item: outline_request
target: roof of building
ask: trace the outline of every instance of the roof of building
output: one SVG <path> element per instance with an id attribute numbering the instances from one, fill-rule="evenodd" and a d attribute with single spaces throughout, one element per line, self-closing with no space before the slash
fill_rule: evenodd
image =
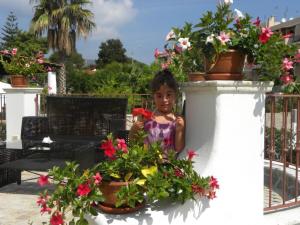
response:
<path id="1" fill-rule="evenodd" d="M 296 18 L 291 20 L 275 25 L 270 28 L 273 30 L 278 30 L 284 28 L 292 27 L 297 25 L 299 24 L 300 26 L 300 17 L 298 17 Z"/>

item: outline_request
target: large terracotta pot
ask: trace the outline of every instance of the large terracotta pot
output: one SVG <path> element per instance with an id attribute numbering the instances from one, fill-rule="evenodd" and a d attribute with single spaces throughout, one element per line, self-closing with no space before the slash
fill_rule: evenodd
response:
<path id="1" fill-rule="evenodd" d="M 22 75 L 10 75 L 11 86 L 14 87 L 28 87 L 28 83 L 26 77 Z"/>
<path id="2" fill-rule="evenodd" d="M 123 206 L 116 208 L 116 204 L 117 198 L 116 194 L 117 194 L 121 187 L 128 185 L 128 182 L 120 182 L 113 181 L 109 182 L 102 182 L 102 183 L 99 187 L 104 196 L 105 200 L 104 202 L 98 204 L 98 208 L 104 212 L 106 213 L 115 214 L 124 214 L 134 212 L 144 207 L 145 205 L 145 201 L 141 204 L 137 204 L 135 208 L 132 208 L 128 206 Z"/>
<path id="3" fill-rule="evenodd" d="M 242 80 L 243 76 L 242 73 L 244 65 L 245 58 L 245 54 L 237 50 L 228 50 L 228 51 L 220 54 L 217 58 L 215 62 L 210 61 L 206 59 L 205 61 L 206 75 L 207 73 L 206 80 Z"/>

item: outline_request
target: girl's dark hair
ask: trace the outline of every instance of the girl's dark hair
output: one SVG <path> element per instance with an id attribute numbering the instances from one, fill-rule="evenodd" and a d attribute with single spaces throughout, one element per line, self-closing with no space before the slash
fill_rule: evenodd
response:
<path id="1" fill-rule="evenodd" d="M 173 89 L 175 92 L 176 94 L 178 91 L 178 85 L 173 75 L 168 69 L 164 69 L 164 70 L 158 72 L 153 79 L 150 85 L 150 86 L 152 93 L 154 93 L 158 90 L 159 90 L 161 86 L 166 84 L 169 88 Z"/>

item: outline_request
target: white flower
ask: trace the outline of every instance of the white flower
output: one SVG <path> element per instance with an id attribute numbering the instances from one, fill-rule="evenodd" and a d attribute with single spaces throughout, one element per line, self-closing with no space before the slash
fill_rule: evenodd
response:
<path id="1" fill-rule="evenodd" d="M 224 3 L 227 4 L 233 4 L 233 0 L 224 0 Z"/>
<path id="2" fill-rule="evenodd" d="M 209 43 L 213 43 L 214 39 L 214 36 L 216 35 L 213 34 L 209 35 L 206 39 L 206 44 Z"/>
<path id="3" fill-rule="evenodd" d="M 173 30 L 171 30 L 167 35 L 165 39 L 167 41 L 172 40 L 170 39 L 175 39 L 176 37 L 176 36 Z"/>
<path id="4" fill-rule="evenodd" d="M 258 44 L 254 44 L 254 48 L 258 48 Z"/>
<path id="5" fill-rule="evenodd" d="M 42 141 L 42 143 L 45 143 L 50 144 L 54 142 L 50 139 L 49 135 L 48 137 L 44 137 Z"/>
<path id="6" fill-rule="evenodd" d="M 234 9 L 234 10 L 236 14 L 237 18 L 244 18 L 245 17 L 241 11 L 237 9 Z"/>
<path id="7" fill-rule="evenodd" d="M 191 46 L 191 43 L 189 42 L 189 38 L 179 38 L 178 40 L 179 44 L 179 48 L 180 47 L 183 49 L 181 50 L 185 50 Z"/>

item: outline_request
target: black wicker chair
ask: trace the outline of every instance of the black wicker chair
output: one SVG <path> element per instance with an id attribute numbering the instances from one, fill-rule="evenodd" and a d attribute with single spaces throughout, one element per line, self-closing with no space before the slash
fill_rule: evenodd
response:
<path id="1" fill-rule="evenodd" d="M 102 140 L 110 133 L 117 134 L 121 130 L 125 130 L 126 124 L 127 98 L 106 98 L 74 96 L 47 96 L 47 117 L 33 116 L 23 117 L 21 135 L 23 148 L 19 155 L 18 160 L 10 162 L 5 162 L 0 168 L 12 168 L 16 170 L 31 170 L 46 171 L 55 165 L 62 166 L 65 161 L 77 161 L 82 168 L 86 168 L 97 162 L 104 159 L 103 151 L 99 151 L 99 146 Z M 54 142 L 50 144 L 42 142 L 43 138 L 49 136 Z"/>

